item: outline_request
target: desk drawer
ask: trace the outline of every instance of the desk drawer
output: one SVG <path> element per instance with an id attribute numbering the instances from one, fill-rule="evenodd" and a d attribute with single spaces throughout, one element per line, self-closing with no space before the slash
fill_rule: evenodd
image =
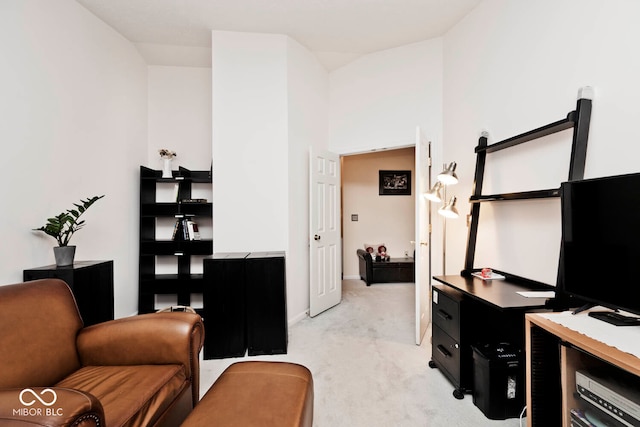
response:
<path id="1" fill-rule="evenodd" d="M 441 285 L 433 285 L 433 324 L 438 326 L 447 334 L 456 340 L 460 340 L 460 304 L 462 300 L 462 295 L 458 292 L 452 289 L 446 289 Z"/>
<path id="2" fill-rule="evenodd" d="M 460 344 L 433 323 L 432 330 L 432 359 L 457 389 L 461 386 Z"/>

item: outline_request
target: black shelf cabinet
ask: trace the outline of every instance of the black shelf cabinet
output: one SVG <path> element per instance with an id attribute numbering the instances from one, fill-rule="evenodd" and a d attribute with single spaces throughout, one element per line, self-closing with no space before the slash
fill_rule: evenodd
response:
<path id="1" fill-rule="evenodd" d="M 191 273 L 191 256 L 207 256 L 213 253 L 213 239 L 191 240 L 167 240 L 159 239 L 156 230 L 158 218 L 212 218 L 212 202 L 178 202 L 185 199 L 192 199 L 192 184 L 212 184 L 211 171 L 194 171 L 181 167 L 176 171 L 172 171 L 172 178 L 162 178 L 162 171 L 140 166 L 140 215 L 139 238 L 139 289 L 138 312 L 142 314 L 155 311 L 155 296 L 163 294 L 176 294 L 178 305 L 191 306 L 191 294 L 203 292 L 203 275 Z M 157 256 L 177 257 L 177 274 L 158 274 L 156 270 Z M 177 186 L 176 201 L 157 201 L 158 184 L 173 184 Z"/>
<path id="2" fill-rule="evenodd" d="M 113 261 L 76 261 L 73 265 L 61 267 L 51 265 L 23 270 L 23 280 L 28 281 L 49 278 L 57 278 L 66 282 L 72 290 L 85 326 L 88 326 L 114 319 L 114 298 Z"/>

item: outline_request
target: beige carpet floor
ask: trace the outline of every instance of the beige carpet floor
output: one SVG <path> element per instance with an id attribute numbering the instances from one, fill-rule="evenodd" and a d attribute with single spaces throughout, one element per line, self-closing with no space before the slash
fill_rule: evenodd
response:
<path id="1" fill-rule="evenodd" d="M 313 318 L 307 318 L 289 327 L 289 352 L 285 355 L 203 360 L 201 367 L 201 395 L 205 392 L 228 365 L 240 360 L 266 360 L 289 361 L 307 366 L 314 376 L 314 427 L 466 427 L 521 426 L 520 420 L 515 418 L 502 421 L 490 420 L 473 404 L 471 394 L 459 401 L 452 396 L 453 387 L 438 369 L 430 369 L 427 364 L 431 357 L 430 329 L 421 346 L 416 346 L 414 338 L 414 285 L 410 283 L 376 284 L 368 287 L 361 280 L 343 280 L 343 300 L 339 305 Z"/>

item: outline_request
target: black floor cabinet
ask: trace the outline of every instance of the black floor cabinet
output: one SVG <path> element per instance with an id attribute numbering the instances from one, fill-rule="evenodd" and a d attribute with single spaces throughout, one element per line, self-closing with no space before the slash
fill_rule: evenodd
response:
<path id="1" fill-rule="evenodd" d="M 207 333 L 204 346 L 204 359 L 235 357 L 261 355 L 286 354 L 288 341 L 286 302 L 285 258 L 284 252 L 258 252 L 256 253 L 217 253 L 204 260 L 204 284 L 203 293 L 204 307 L 203 316 Z"/>
<path id="2" fill-rule="evenodd" d="M 72 290 L 85 326 L 87 326 L 114 319 L 114 296 L 113 261 L 77 261 L 72 266 L 59 267 L 52 265 L 36 268 L 23 270 L 23 280 L 27 281 L 48 278 L 57 278 L 66 282 Z"/>

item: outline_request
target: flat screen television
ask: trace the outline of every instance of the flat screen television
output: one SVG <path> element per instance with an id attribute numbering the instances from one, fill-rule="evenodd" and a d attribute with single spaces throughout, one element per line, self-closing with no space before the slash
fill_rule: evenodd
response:
<path id="1" fill-rule="evenodd" d="M 561 185 L 562 257 L 560 267 L 560 289 L 586 303 L 640 314 L 640 173 L 566 182 Z M 628 323 L 633 323 L 634 317 Z"/>

